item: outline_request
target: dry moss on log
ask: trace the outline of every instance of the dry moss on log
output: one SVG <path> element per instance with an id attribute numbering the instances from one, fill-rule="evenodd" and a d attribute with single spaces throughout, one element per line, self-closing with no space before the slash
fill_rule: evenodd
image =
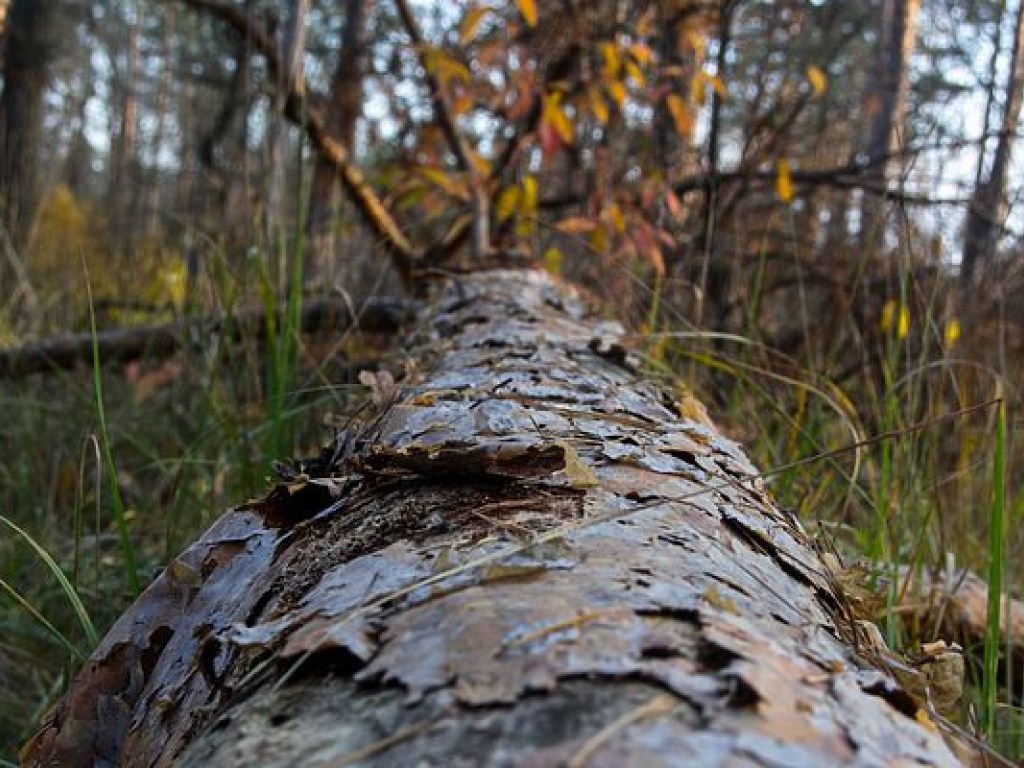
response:
<path id="1" fill-rule="evenodd" d="M 495 271 L 454 281 L 424 314 L 409 345 L 411 365 L 397 387 L 380 380 L 377 415 L 340 439 L 262 501 L 231 510 L 176 560 L 117 623 L 23 753 L 27 765 L 392 765 L 592 766 L 657 765 L 958 765 L 937 730 L 922 721 L 920 703 L 852 650 L 836 586 L 801 526 L 776 506 L 741 449 L 706 426 L 677 416 L 664 393 L 641 379 L 621 349 L 617 324 L 589 322 L 572 294 L 539 272 Z"/>

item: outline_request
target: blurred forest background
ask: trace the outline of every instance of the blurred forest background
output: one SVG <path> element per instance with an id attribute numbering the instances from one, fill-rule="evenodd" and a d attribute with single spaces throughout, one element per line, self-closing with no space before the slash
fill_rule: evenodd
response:
<path id="1" fill-rule="evenodd" d="M 776 494 L 840 553 L 894 650 L 953 631 L 904 618 L 904 570 L 972 568 L 998 592 L 1021 589 L 1021 447 L 1016 431 L 1024 348 L 1024 183 L 1018 139 L 1024 84 L 1024 2 L 929 0 L 715 0 L 476 0 L 8 0 L 0 3 L 3 26 L 0 107 L 0 759 L 9 759 L 110 622 L 161 565 L 227 506 L 265 491 L 272 459 L 315 453 L 365 393 L 358 371 L 404 364 L 388 345 L 394 324 L 341 322 L 372 310 L 374 296 L 413 297 L 426 276 L 486 262 L 485 241 L 583 284 L 597 306 L 629 323 L 649 373 L 677 390 L 683 407 L 699 413 L 695 395 L 771 476 Z M 958 718 L 1016 757 L 1024 753 L 1021 664 L 996 662 L 1020 657 L 990 605 L 988 655 L 968 646 L 968 690 Z M 50 355 L 52 338 L 75 332 L 79 351 L 77 366 Z M 137 351 L 105 357 L 97 340 L 132 331 Z"/>

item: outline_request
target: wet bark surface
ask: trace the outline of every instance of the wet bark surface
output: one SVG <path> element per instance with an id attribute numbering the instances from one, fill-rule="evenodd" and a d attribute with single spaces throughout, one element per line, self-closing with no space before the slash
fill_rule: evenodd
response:
<path id="1" fill-rule="evenodd" d="M 573 294 L 539 272 L 495 271 L 453 282 L 421 317 L 399 385 L 381 374 L 372 379 L 377 410 L 261 501 L 231 510 L 175 561 L 116 624 L 22 756 L 29 765 L 417 765 L 570 766 L 681 765 L 957 765 L 938 732 L 920 721 L 918 704 L 885 675 L 858 657 L 847 639 L 840 595 L 804 531 L 775 504 L 743 452 L 707 425 L 678 416 L 667 395 L 638 376 L 615 323 L 588 321 Z"/>

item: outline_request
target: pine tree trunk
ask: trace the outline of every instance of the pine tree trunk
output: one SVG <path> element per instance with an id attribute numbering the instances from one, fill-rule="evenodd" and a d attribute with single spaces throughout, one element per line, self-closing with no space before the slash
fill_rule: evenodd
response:
<path id="1" fill-rule="evenodd" d="M 1005 88 L 1005 103 L 1000 130 L 988 178 L 978 184 L 968 209 L 961 266 L 961 280 L 964 290 L 971 290 L 978 269 L 987 267 L 993 261 L 1009 208 L 1006 196 L 1012 152 L 1024 96 L 1024 4 L 1017 11 L 1010 65 Z"/>
<path id="2" fill-rule="evenodd" d="M 573 293 L 539 272 L 494 271 L 454 281 L 421 317 L 409 342 L 410 365 L 398 386 L 381 374 L 370 380 L 378 413 L 261 501 L 230 511 L 173 563 L 116 624 L 22 755 L 28 765 L 411 766 L 957 765 L 939 734 L 921 723 L 915 700 L 853 651 L 842 597 L 800 524 L 777 507 L 741 450 L 706 424 L 676 415 L 669 397 L 637 374 L 615 323 L 587 321 Z"/>
<path id="3" fill-rule="evenodd" d="M 3 56 L 3 92 L 0 98 L 0 202 L 3 212 L 2 223 L 11 246 L 20 254 L 27 247 L 40 195 L 40 169 L 43 134 L 44 95 L 48 70 L 54 54 L 54 26 L 60 11 L 57 3 L 40 3 L 35 0 L 16 0 L 10 5 Z M 0 278 L 11 277 L 5 274 L 6 260 L 0 260 Z"/>
<path id="4" fill-rule="evenodd" d="M 904 127 L 909 87 L 908 63 L 915 44 L 920 0 L 883 0 L 878 41 L 878 58 L 875 79 L 869 88 L 867 102 L 872 115 L 866 152 L 870 169 L 867 177 L 879 188 L 874 194 L 866 193 L 861 210 L 860 233 L 861 246 L 873 250 L 884 246 L 886 227 L 886 209 L 884 196 L 880 192 L 890 180 L 893 170 L 905 166 L 901 157 L 898 165 L 891 160 L 905 147 Z"/>

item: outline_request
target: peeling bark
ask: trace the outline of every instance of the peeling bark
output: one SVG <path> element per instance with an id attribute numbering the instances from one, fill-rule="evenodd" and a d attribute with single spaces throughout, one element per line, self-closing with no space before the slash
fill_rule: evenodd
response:
<path id="1" fill-rule="evenodd" d="M 453 282 L 425 313 L 410 345 L 414 365 L 397 388 L 383 375 L 374 381 L 379 413 L 353 433 L 346 433 L 263 500 L 231 510 L 170 565 L 114 627 L 22 754 L 26 765 L 367 765 L 371 766 L 958 765 L 937 731 L 919 722 L 919 704 L 886 675 L 858 657 L 848 641 L 840 593 L 804 531 L 775 505 L 742 450 L 705 425 L 678 417 L 664 393 L 641 379 L 621 344 L 618 324 L 586 321 L 579 301 L 540 272 L 492 271 Z"/>

